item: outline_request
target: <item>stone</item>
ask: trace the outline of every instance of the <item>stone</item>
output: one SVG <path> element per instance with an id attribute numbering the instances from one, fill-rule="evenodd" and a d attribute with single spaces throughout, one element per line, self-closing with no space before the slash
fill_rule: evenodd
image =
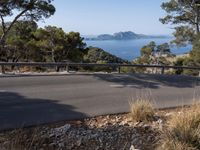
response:
<path id="1" fill-rule="evenodd" d="M 62 135 L 66 133 L 71 127 L 71 125 L 69 124 L 67 124 L 63 126 L 57 128 L 51 129 L 50 133 L 52 133 L 50 135 L 51 137 L 56 136 L 57 137 Z"/>
<path id="2" fill-rule="evenodd" d="M 60 143 L 57 145 L 61 148 L 62 148 L 66 145 L 64 143 Z"/>
<path id="3" fill-rule="evenodd" d="M 51 148 L 55 148 L 56 146 L 56 144 L 54 143 L 50 143 L 49 146 Z"/>
<path id="4" fill-rule="evenodd" d="M 132 145 L 131 144 L 130 150 L 140 150 L 138 149 L 137 149 Z"/>
<path id="5" fill-rule="evenodd" d="M 134 123 L 134 122 L 128 120 L 127 115 L 112 115 L 110 116 L 102 116 L 95 118 L 84 120 L 83 124 L 78 125 L 74 122 L 69 122 L 72 124 L 64 124 L 63 126 L 55 127 L 45 127 L 40 128 L 39 133 L 37 135 L 37 139 L 41 138 L 42 143 L 38 142 L 32 144 L 35 149 L 41 149 L 39 148 L 50 149 L 72 149 L 76 150 L 83 149 L 113 149 L 125 149 L 136 150 L 143 149 L 145 145 L 152 145 L 156 140 L 157 131 L 159 123 L 162 123 L 162 120 L 160 120 L 153 122 L 156 125 L 151 124 L 147 124 L 143 122 Z M 27 134 L 26 138 L 29 143 L 33 141 L 30 141 L 32 135 Z"/>
<path id="6" fill-rule="evenodd" d="M 172 113 L 166 113 L 165 115 L 166 117 L 171 116 L 174 114 Z"/>

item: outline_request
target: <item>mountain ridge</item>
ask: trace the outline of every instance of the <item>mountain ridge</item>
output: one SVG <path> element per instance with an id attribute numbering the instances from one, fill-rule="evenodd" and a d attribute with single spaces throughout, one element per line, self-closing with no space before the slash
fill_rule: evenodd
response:
<path id="1" fill-rule="evenodd" d="M 85 40 L 128 40 L 141 39 L 156 38 L 167 38 L 170 36 L 160 35 L 149 35 L 141 34 L 137 34 L 134 32 L 130 31 L 126 31 L 124 32 L 119 32 L 112 34 L 102 34 L 98 35 L 95 37 L 85 37 Z"/>

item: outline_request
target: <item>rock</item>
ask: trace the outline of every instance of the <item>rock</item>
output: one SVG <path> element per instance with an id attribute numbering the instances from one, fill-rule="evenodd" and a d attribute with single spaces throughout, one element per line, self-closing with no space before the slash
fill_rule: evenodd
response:
<path id="1" fill-rule="evenodd" d="M 10 142 L 8 141 L 6 141 L 2 144 L 5 146 L 11 145 L 10 144 Z"/>
<path id="2" fill-rule="evenodd" d="M 144 149 L 145 145 L 152 146 L 153 142 L 156 142 L 156 137 L 158 126 L 158 124 L 162 124 L 162 119 L 154 122 L 155 126 L 152 124 L 147 124 L 143 122 L 134 123 L 125 115 L 113 115 L 109 116 L 101 116 L 96 118 L 88 119 L 84 120 L 84 122 L 69 122 L 72 124 L 66 124 L 62 126 L 54 128 L 50 127 L 40 128 L 39 134 L 37 134 L 37 138 L 43 143 L 33 141 L 33 145 L 34 149 L 38 149 L 42 148 L 47 149 L 72 149 L 76 150 L 83 149 L 92 149 L 96 150 L 107 149 L 126 149 L 135 150 Z M 22 136 L 27 138 L 28 143 L 32 142 L 31 139 L 32 135 L 27 134 Z"/>
<path id="3" fill-rule="evenodd" d="M 81 146 L 82 142 L 82 139 L 79 139 L 77 142 L 77 146 Z"/>
<path id="4" fill-rule="evenodd" d="M 50 133 L 49 138 L 53 138 L 55 135 L 56 134 L 51 134 Z"/>
<path id="5" fill-rule="evenodd" d="M 160 119 L 156 121 L 158 124 L 162 124 L 164 122 L 162 121 L 164 120 Z"/>
<path id="6" fill-rule="evenodd" d="M 168 117 L 173 115 L 173 113 L 166 113 L 165 116 Z"/>
<path id="7" fill-rule="evenodd" d="M 61 148 L 62 148 L 66 145 L 64 143 L 60 143 L 57 145 Z"/>
<path id="8" fill-rule="evenodd" d="M 46 143 L 41 146 L 46 147 L 47 147 L 47 144 Z"/>
<path id="9" fill-rule="evenodd" d="M 75 122 L 77 125 L 81 125 L 83 123 L 81 121 L 77 121 Z"/>
<path id="10" fill-rule="evenodd" d="M 182 111 L 177 113 L 179 114 L 177 115 L 180 115 L 184 114 Z"/>
<path id="11" fill-rule="evenodd" d="M 53 149 L 54 147 L 55 149 L 56 145 L 55 143 L 51 143 L 50 142 L 49 147 Z"/>
<path id="12" fill-rule="evenodd" d="M 147 141 L 151 141 L 152 140 L 152 136 L 148 136 L 147 139 Z"/>
<path id="13" fill-rule="evenodd" d="M 57 137 L 62 135 L 66 133 L 71 127 L 71 125 L 70 124 L 66 124 L 66 125 L 53 129 L 51 129 L 50 134 L 51 132 L 50 137 L 56 136 Z"/>
<path id="14" fill-rule="evenodd" d="M 146 131 L 147 130 L 151 128 L 151 126 L 146 124 L 144 124 L 143 127 Z"/>
<path id="15" fill-rule="evenodd" d="M 132 145 L 131 144 L 130 150 L 140 150 L 138 149 L 137 149 Z"/>

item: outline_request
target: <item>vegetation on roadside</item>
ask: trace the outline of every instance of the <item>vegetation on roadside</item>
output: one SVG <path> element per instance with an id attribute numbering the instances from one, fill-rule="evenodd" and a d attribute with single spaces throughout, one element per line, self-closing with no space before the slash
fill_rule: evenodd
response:
<path id="1" fill-rule="evenodd" d="M 4 47 L 5 52 L 0 53 L 0 57 L 2 61 L 9 62 L 67 62 L 74 62 L 97 63 L 101 64 L 104 63 L 128 63 L 128 61 L 124 60 L 106 52 L 100 48 L 92 47 L 86 47 L 86 44 L 83 39 L 78 32 L 73 32 L 65 33 L 62 28 L 60 28 L 53 26 L 47 26 L 43 28 L 38 28 L 37 23 L 32 21 L 17 21 L 7 36 Z M 109 72 L 113 70 L 113 68 L 95 68 L 87 67 L 85 68 L 79 68 L 80 69 L 98 71 L 109 71 Z M 36 68 L 40 70 L 43 68 Z M 33 70 L 34 68 L 30 69 Z"/>
<path id="2" fill-rule="evenodd" d="M 144 46 L 141 50 L 141 57 L 136 60 L 136 63 L 141 64 L 160 64 L 167 65 L 186 66 L 199 67 L 200 65 L 200 31 L 200 4 L 198 0 L 170 0 L 166 2 L 163 2 L 161 6 L 164 11 L 166 11 L 166 15 L 162 18 L 160 18 L 161 23 L 166 24 L 174 25 L 175 32 L 173 34 L 175 39 L 170 43 L 173 44 L 177 46 L 185 46 L 189 44 L 193 45 L 192 46 L 191 52 L 190 52 L 188 57 L 179 58 L 172 63 L 168 61 L 167 56 L 162 57 L 161 53 L 157 53 L 156 55 L 152 55 L 156 52 L 155 50 L 156 46 L 154 42 L 150 42 L 148 45 Z M 179 74 L 193 75 L 197 75 L 200 73 L 198 71 L 190 70 L 185 70 L 180 69 L 173 71 L 171 71 L 168 73 Z M 166 43 L 156 47 L 158 49 L 162 48 L 160 52 L 165 52 L 162 50 L 167 50 L 168 52 L 169 47 Z M 147 69 L 140 70 L 144 72 L 147 71 L 145 70 Z"/>
<path id="3" fill-rule="evenodd" d="M 90 47 L 92 46 L 85 48 L 85 52 L 83 58 L 83 62 L 88 63 L 105 64 L 112 63 L 116 63 L 125 64 L 129 63 L 129 62 L 118 57 L 107 52 L 100 48 L 94 47 Z M 118 68 L 114 67 L 84 67 L 85 70 L 102 71 L 110 72 L 115 71 L 117 71 Z"/>
<path id="4" fill-rule="evenodd" d="M 98 62 L 101 63 L 126 63 L 129 61 L 126 61 L 109 53 L 104 51 L 103 49 L 95 47 L 88 47 L 86 50 L 86 54 L 84 56 L 84 60 L 85 62 L 98 63 Z"/>
<path id="5" fill-rule="evenodd" d="M 109 144 L 111 149 L 116 147 L 116 141 L 110 140 L 116 134 L 121 134 L 125 138 L 117 139 L 117 144 L 126 144 L 126 149 L 130 149 L 130 146 L 133 145 L 142 149 L 172 150 L 196 150 L 200 149 L 200 115 L 199 104 L 180 108 L 155 110 L 152 103 L 148 100 L 141 99 L 131 103 L 131 112 L 128 114 L 121 114 L 101 116 L 83 120 L 66 122 L 22 129 L 12 131 L 8 131 L 0 133 L 0 148 L 8 150 L 17 149 L 41 149 L 39 148 L 48 149 L 66 149 L 67 146 L 74 146 L 75 149 L 88 149 L 88 143 L 92 142 L 93 147 Z M 104 132 L 106 134 L 101 134 L 103 129 Z M 98 134 L 97 138 L 94 134 Z M 141 144 L 140 140 L 144 141 Z M 103 141 L 99 140 L 100 137 Z M 79 139 L 85 139 L 80 141 Z M 62 140 L 66 138 L 67 140 Z"/>
<path id="6" fill-rule="evenodd" d="M 67 62 L 76 62 L 99 63 L 128 63 L 126 61 L 108 53 L 101 49 L 93 47 L 86 47 L 86 44 L 83 39 L 78 32 L 71 32 L 67 33 L 61 28 L 54 26 L 47 26 L 43 28 L 38 28 L 37 21 L 50 17 L 55 13 L 55 8 L 52 4 L 52 0 L 29 0 L 31 1 L 23 0 L 18 1 L 12 0 L 7 1 L 1 1 L 0 4 L 0 61 L 9 62 Z M 5 18 L 10 18 L 10 22 L 5 22 Z"/>
<path id="7" fill-rule="evenodd" d="M 196 150 L 200 149 L 200 114 L 199 105 L 198 103 L 193 105 L 186 109 L 182 108 L 180 112 L 172 114 L 172 115 L 164 119 L 165 123 L 161 129 L 160 133 L 159 142 L 156 144 L 158 145 L 156 149 L 161 150 Z M 155 116 L 156 112 L 152 104 L 149 100 L 136 100 L 131 103 L 131 109 L 130 116 L 134 122 L 148 122 L 155 121 Z"/>
<path id="8" fill-rule="evenodd" d="M 146 122 L 153 121 L 155 116 L 155 111 L 153 105 L 149 100 L 139 99 L 137 100 L 133 100 L 130 104 L 130 115 L 133 121 L 140 122 Z"/>
<path id="9" fill-rule="evenodd" d="M 170 46 L 168 43 L 164 43 L 160 45 L 155 45 L 157 44 L 153 41 L 150 42 L 150 43 L 142 47 L 140 51 L 141 55 L 141 56 L 133 61 L 134 64 L 145 65 L 171 65 L 171 63 L 168 59 L 168 58 L 172 58 L 175 56 L 171 53 Z M 155 69 L 143 68 L 135 68 L 135 72 L 144 73 L 150 73 L 154 72 Z"/>
<path id="10" fill-rule="evenodd" d="M 168 57 L 172 56 L 169 44 L 167 43 L 166 43 L 159 45 L 155 45 L 157 44 L 153 41 L 150 42 L 150 43 L 142 47 L 140 53 L 141 53 L 141 57 L 138 58 L 135 62 L 135 63 L 142 64 L 152 64 L 161 65 L 165 65 L 169 64 L 169 63 L 166 58 L 167 57 Z"/>
<path id="11" fill-rule="evenodd" d="M 8 39 L 9 35 L 12 35 L 12 32 L 17 25 L 15 24 L 20 21 L 18 20 L 25 21 L 32 21 L 30 22 L 38 21 L 43 19 L 48 18 L 54 14 L 56 9 L 55 8 L 52 4 L 52 0 L 28 0 L 30 1 L 24 0 L 17 0 L 19 1 L 13 0 L 4 0 L 0 2 L 0 24 L 1 22 L 0 29 L 0 61 L 6 61 L 6 60 L 9 56 L 10 55 L 10 50 L 8 50 Z M 27 39 L 29 35 L 24 34 L 24 32 L 30 32 L 28 33 L 32 32 L 26 28 L 26 30 L 16 30 L 16 38 L 12 38 L 17 40 L 16 44 L 25 41 L 22 41 L 23 37 Z M 5 18 L 10 18 L 10 22 L 5 22 Z M 11 52 L 14 53 L 16 49 L 13 49 Z M 17 27 L 22 27 L 22 24 Z"/>
<path id="12" fill-rule="evenodd" d="M 16 62 L 20 61 L 29 62 L 61 62 L 65 61 L 72 62 L 79 62 L 98 63 L 102 64 L 107 63 L 128 63 L 128 62 L 106 52 L 100 48 L 86 47 L 86 44 L 78 32 L 65 33 L 61 28 L 53 26 L 47 26 L 43 28 L 38 28 L 36 21 L 50 17 L 55 13 L 56 9 L 52 4 L 52 0 L 30 1 L 23 0 L 17 1 L 11 0 L 9 1 L 4 1 L 0 2 L 0 61 L 11 62 Z M 189 66 L 200 66 L 200 43 L 199 45 L 200 33 L 199 29 L 200 21 L 200 8 L 197 0 L 183 0 L 179 1 L 171 0 L 163 3 L 161 7 L 166 11 L 167 15 L 159 20 L 164 24 L 170 23 L 176 25 L 174 34 L 175 40 L 171 43 L 178 45 L 192 44 L 193 47 L 189 57 L 177 60 L 174 65 Z M 155 42 L 150 42 L 150 43 L 141 48 L 141 56 L 132 63 L 137 64 L 145 64 L 168 65 L 173 65 L 167 58 L 172 56 L 168 42 L 157 46 Z M 153 72 L 144 68 L 136 68 L 132 69 L 124 67 L 121 72 Z M 199 72 L 190 70 L 188 71 L 178 70 L 170 73 L 181 74 L 188 74 L 197 75 Z M 103 68 L 103 70 L 111 71 L 114 68 Z M 10 22 L 5 22 L 5 18 L 10 18 Z M 98 70 L 97 68 L 89 68 L 91 69 Z"/>
<path id="13" fill-rule="evenodd" d="M 167 150 L 196 150 L 200 149 L 200 115 L 199 104 L 196 104 L 192 106 L 191 107 L 187 112 L 183 112 L 179 114 L 173 115 L 169 120 L 167 126 L 168 127 L 164 130 L 162 134 L 161 141 L 159 149 Z"/>
<path id="14" fill-rule="evenodd" d="M 164 24 L 168 24 L 175 25 L 175 31 L 173 34 L 175 38 L 172 42 L 178 46 L 184 46 L 182 45 L 192 44 L 193 47 L 189 55 L 189 57 L 187 57 L 181 60 L 176 60 L 178 61 L 174 64 L 189 66 L 195 66 L 199 67 L 200 65 L 200 46 L 199 42 L 200 38 L 200 4 L 198 0 L 172 0 L 165 2 L 161 5 L 162 9 L 166 11 L 167 15 L 159 20 Z M 179 71 L 175 73 L 182 74 L 189 74 L 196 75 L 197 73 L 198 72 L 192 71 L 186 71 L 186 72 L 178 70 Z"/>

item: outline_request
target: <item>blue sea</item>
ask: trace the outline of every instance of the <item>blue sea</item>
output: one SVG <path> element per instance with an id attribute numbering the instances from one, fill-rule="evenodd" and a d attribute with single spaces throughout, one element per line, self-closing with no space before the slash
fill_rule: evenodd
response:
<path id="1" fill-rule="evenodd" d="M 92 46 L 101 48 L 110 53 L 115 55 L 119 57 L 130 61 L 140 56 L 140 50 L 143 46 L 148 44 L 151 41 L 155 41 L 157 45 L 164 43 L 170 43 L 170 41 L 174 40 L 171 38 L 166 38 L 160 39 L 157 38 L 153 39 L 145 39 L 127 40 L 106 40 L 102 41 L 98 40 L 94 41 L 90 40 L 85 41 L 87 44 L 87 46 Z M 181 47 L 171 46 L 171 52 L 174 54 L 183 54 L 188 52 L 193 48 L 191 47 L 193 46 L 189 45 L 185 47 Z"/>

